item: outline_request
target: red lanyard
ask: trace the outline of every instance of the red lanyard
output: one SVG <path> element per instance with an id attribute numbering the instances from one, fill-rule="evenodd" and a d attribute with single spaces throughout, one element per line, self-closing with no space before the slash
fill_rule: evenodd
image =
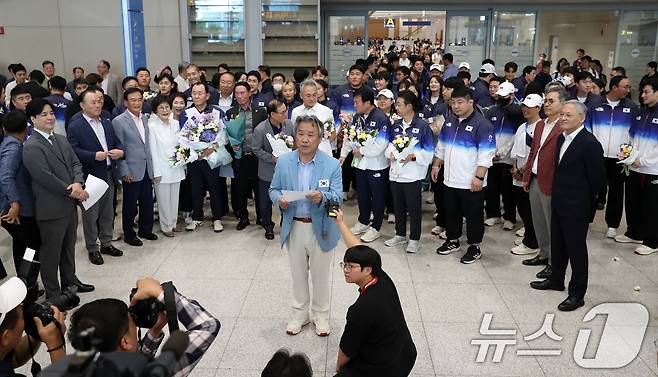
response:
<path id="1" fill-rule="evenodd" d="M 377 283 L 378 281 L 378 277 L 375 277 L 375 278 L 365 285 L 363 289 L 362 289 L 360 293 L 361 295 L 364 294 L 367 289 L 371 286 Z"/>

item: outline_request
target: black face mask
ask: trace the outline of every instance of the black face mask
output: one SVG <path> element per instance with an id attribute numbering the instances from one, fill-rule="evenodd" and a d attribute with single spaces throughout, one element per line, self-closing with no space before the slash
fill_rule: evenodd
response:
<path id="1" fill-rule="evenodd" d="M 510 104 L 511 100 L 511 98 L 499 98 L 497 101 L 498 105 L 502 107 L 504 107 Z"/>

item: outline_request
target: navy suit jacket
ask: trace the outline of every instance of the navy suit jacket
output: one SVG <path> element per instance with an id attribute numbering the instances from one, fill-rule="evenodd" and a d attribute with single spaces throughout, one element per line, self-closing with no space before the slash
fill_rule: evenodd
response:
<path id="1" fill-rule="evenodd" d="M 101 144 L 91 126 L 84 117 L 81 115 L 73 118 L 67 132 L 67 138 L 82 165 L 83 174 L 86 180 L 87 175 L 91 174 L 101 179 L 106 179 L 108 167 L 106 160 L 100 161 L 95 160 L 96 152 L 103 151 Z M 108 150 L 117 149 L 124 150 L 124 147 L 118 138 L 115 136 L 112 124 L 108 119 L 101 116 L 101 121 L 104 131 Z M 119 180 L 121 176 L 119 175 L 117 160 L 111 160 L 111 166 L 113 175 L 115 180 Z"/>

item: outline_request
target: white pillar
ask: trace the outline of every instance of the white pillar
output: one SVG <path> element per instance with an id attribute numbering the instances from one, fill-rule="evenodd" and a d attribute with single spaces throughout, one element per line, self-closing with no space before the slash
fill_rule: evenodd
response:
<path id="1" fill-rule="evenodd" d="M 245 71 L 253 70 L 257 69 L 258 65 L 261 65 L 263 60 L 263 34 L 262 25 L 261 2 L 260 0 L 244 0 L 244 31 L 245 53 Z"/>

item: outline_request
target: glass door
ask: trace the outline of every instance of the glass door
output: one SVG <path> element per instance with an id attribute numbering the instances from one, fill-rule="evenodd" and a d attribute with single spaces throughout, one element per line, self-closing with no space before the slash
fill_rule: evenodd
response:
<path id="1" fill-rule="evenodd" d="M 328 35 L 327 42 L 325 59 L 329 73 L 329 85 L 334 86 L 344 84 L 350 66 L 359 58 L 365 58 L 367 49 L 366 31 L 365 24 L 366 16 L 328 16 Z"/>
<path id="2" fill-rule="evenodd" d="M 458 65 L 462 62 L 468 62 L 471 68 L 471 74 L 477 73 L 483 60 L 488 56 L 490 21 L 491 17 L 489 12 L 449 12 L 447 14 L 445 47 L 445 51 L 453 54 L 454 60 L 454 64 Z"/>

